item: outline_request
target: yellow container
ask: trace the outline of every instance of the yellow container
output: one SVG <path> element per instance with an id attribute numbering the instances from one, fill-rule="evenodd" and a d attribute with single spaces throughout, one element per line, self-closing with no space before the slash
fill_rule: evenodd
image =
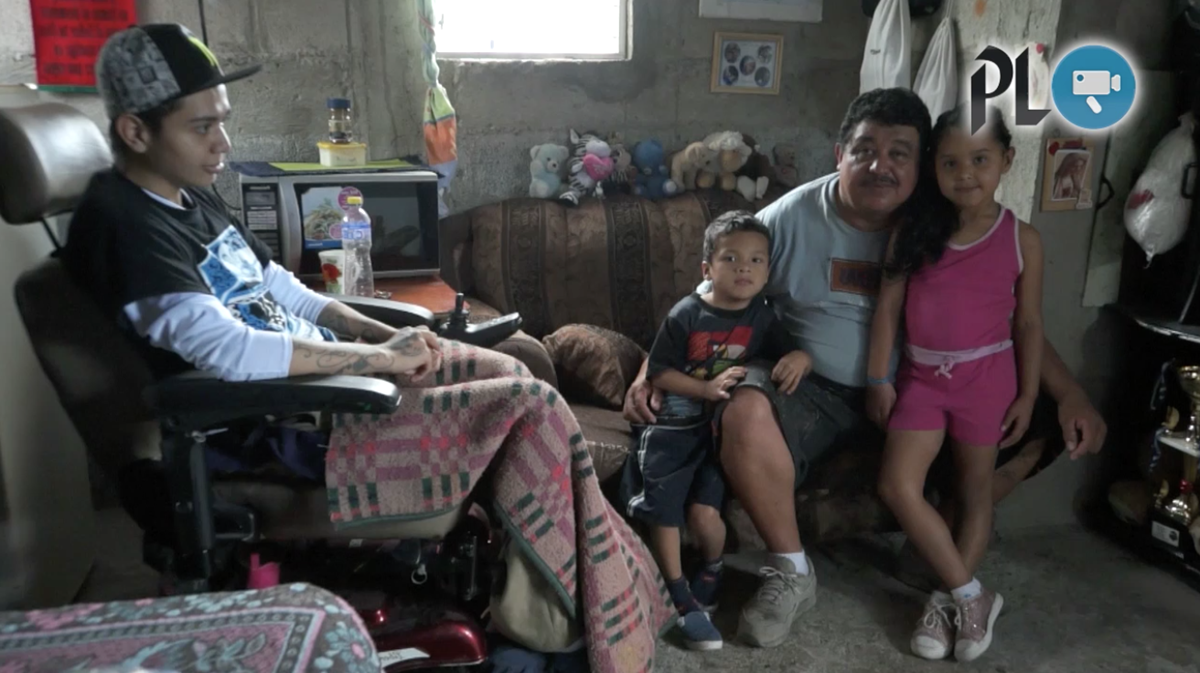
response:
<path id="1" fill-rule="evenodd" d="M 334 168 L 354 167 L 363 166 L 367 163 L 367 145 L 363 143 L 332 143 L 325 141 L 317 142 L 320 153 L 320 164 L 325 167 Z"/>

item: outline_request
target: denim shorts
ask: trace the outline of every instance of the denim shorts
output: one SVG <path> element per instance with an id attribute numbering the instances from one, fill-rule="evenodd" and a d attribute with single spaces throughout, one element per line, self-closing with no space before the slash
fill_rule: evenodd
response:
<path id="1" fill-rule="evenodd" d="M 778 392 L 770 377 L 772 363 L 756 362 L 747 366 L 747 375 L 736 387 L 749 387 L 761 391 L 770 402 L 794 463 L 797 489 L 804 482 L 810 467 L 832 451 L 851 446 L 870 446 L 881 452 L 886 434 L 865 416 L 865 389 L 843 385 L 810 372 L 790 395 Z M 998 466 L 1014 458 L 1027 443 L 1040 439 L 1049 440 L 1038 469 L 1062 452 L 1061 434 L 1058 430 L 1054 401 L 1043 393 L 1039 398 L 1028 430 L 1019 443 L 1000 452 L 997 459 Z M 952 474 L 953 464 L 948 451 L 943 451 L 931 469 L 929 482 L 937 481 Z M 719 435 L 721 418 L 727 403 L 722 403 L 715 411 L 715 426 Z"/>

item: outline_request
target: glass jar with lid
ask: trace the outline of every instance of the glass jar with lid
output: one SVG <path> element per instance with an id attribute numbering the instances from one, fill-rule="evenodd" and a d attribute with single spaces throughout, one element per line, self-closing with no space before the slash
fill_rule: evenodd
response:
<path id="1" fill-rule="evenodd" d="M 327 99 L 328 115 L 328 141 L 335 144 L 348 144 L 353 142 L 352 117 L 350 99 L 337 97 Z"/>

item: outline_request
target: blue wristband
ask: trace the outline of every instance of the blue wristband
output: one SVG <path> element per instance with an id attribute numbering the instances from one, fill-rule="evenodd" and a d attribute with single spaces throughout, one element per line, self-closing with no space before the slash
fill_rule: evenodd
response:
<path id="1" fill-rule="evenodd" d="M 881 379 L 867 376 L 867 385 L 870 386 L 878 385 L 891 384 L 894 382 L 894 378 L 890 376 Z"/>

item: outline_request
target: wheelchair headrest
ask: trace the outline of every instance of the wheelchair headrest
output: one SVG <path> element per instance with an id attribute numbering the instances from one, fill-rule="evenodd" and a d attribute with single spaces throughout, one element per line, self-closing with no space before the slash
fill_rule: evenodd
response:
<path id="1" fill-rule="evenodd" d="M 61 103 L 44 103 L 20 108 L 0 108 L 0 217 L 11 224 L 26 224 L 74 209 L 84 192 L 91 177 L 112 164 L 112 156 L 106 139 L 94 122 L 75 108 Z"/>

